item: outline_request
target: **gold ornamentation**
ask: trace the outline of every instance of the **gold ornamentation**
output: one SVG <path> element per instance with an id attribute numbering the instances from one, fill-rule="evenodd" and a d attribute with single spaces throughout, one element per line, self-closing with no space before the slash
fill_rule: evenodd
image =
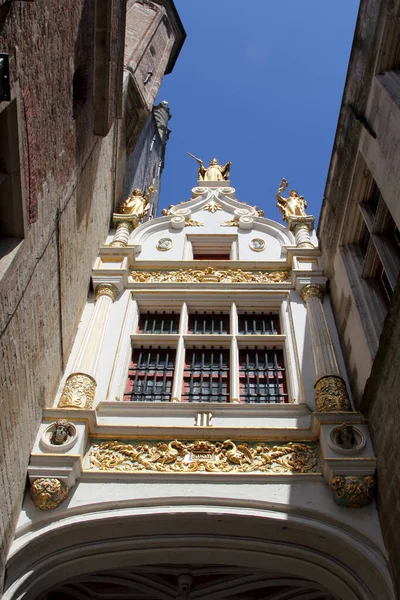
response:
<path id="1" fill-rule="evenodd" d="M 83 409 L 91 409 L 93 405 L 96 391 L 96 382 L 94 378 L 87 374 L 81 373 L 73 373 L 67 378 L 58 407 L 63 407 L 76 408 Z"/>
<path id="2" fill-rule="evenodd" d="M 73 437 L 74 433 L 74 428 L 70 422 L 65 419 L 61 419 L 54 422 L 54 427 L 52 433 L 50 437 L 50 443 L 54 445 L 62 445 L 66 443 Z"/>
<path id="3" fill-rule="evenodd" d="M 138 444 L 123 443 L 118 441 L 104 442 L 94 446 L 90 452 L 90 468 L 108 471 L 143 472 L 184 472 L 261 473 L 275 474 L 280 473 L 316 473 L 318 465 L 317 453 L 314 444 L 292 443 L 270 446 L 264 443 L 250 443 L 241 442 L 237 444 L 230 440 L 212 442 L 207 440 L 187 441 L 174 440 L 168 443 L 164 442 L 153 443 L 144 441 Z"/>
<path id="4" fill-rule="evenodd" d="M 196 221 L 187 217 L 186 216 L 185 223 L 185 227 L 190 226 L 195 227 L 204 226 L 204 223 L 202 222 Z"/>
<path id="5" fill-rule="evenodd" d="M 364 477 L 338 476 L 333 477 L 331 484 L 335 502 L 340 505 L 350 507 L 359 508 L 368 504 L 372 501 L 375 485 L 375 480 L 373 476 L 369 475 Z"/>
<path id="6" fill-rule="evenodd" d="M 141 221 L 146 215 L 150 207 L 149 199 L 151 194 L 157 191 L 153 185 L 150 185 L 147 192 L 142 197 L 142 193 L 140 189 L 134 189 L 132 193 L 123 203 L 119 208 L 118 213 L 126 215 L 135 216 Z"/>
<path id="7" fill-rule="evenodd" d="M 95 291 L 95 297 L 97 301 L 99 297 L 100 297 L 105 295 L 109 297 L 114 301 L 115 301 L 118 296 L 119 292 L 118 288 L 114 285 L 109 283 L 101 283 L 96 286 Z"/>
<path id="8" fill-rule="evenodd" d="M 212 198 L 204 207 L 203 210 L 206 210 L 212 213 L 222 210 L 222 205 L 217 202 Z"/>
<path id="9" fill-rule="evenodd" d="M 299 196 L 298 192 L 295 190 L 291 190 L 288 199 L 281 196 L 280 192 L 284 191 L 288 186 L 287 180 L 283 178 L 281 182 L 276 195 L 276 199 L 278 200 L 277 206 L 280 210 L 283 220 L 287 222 L 288 221 L 288 217 L 292 215 L 297 216 L 307 216 L 305 210 L 307 208 L 307 204 L 303 196 Z"/>
<path id="10" fill-rule="evenodd" d="M 352 411 L 350 402 L 345 383 L 341 377 L 335 376 L 326 376 L 317 381 L 314 387 L 315 391 L 316 409 L 319 412 L 324 412 L 339 411 L 343 412 Z"/>
<path id="11" fill-rule="evenodd" d="M 63 500 L 67 498 L 69 493 L 69 488 L 62 483 L 59 479 L 53 478 L 41 478 L 36 480 L 31 484 L 30 494 L 36 508 L 42 510 L 49 510 L 57 508 Z"/>
<path id="12" fill-rule="evenodd" d="M 223 227 L 238 227 L 239 225 L 239 220 L 238 218 L 234 218 L 231 220 L 229 220 L 221 223 L 220 226 Z"/>
<path id="13" fill-rule="evenodd" d="M 235 270 L 221 270 L 210 267 L 209 268 L 196 270 L 197 269 L 182 269 L 171 271 L 131 271 L 131 278 L 134 283 L 201 283 L 211 281 L 229 283 L 286 283 L 290 281 L 290 272 L 286 271 L 243 271 L 239 269 Z"/>
<path id="14" fill-rule="evenodd" d="M 198 180 L 211 181 L 219 181 L 228 180 L 229 176 L 231 161 L 227 162 L 224 166 L 218 164 L 218 160 L 214 157 L 210 162 L 209 167 L 205 168 L 203 161 L 192 154 L 188 152 L 186 153 L 197 161 L 199 165 L 198 174 Z"/>
<path id="15" fill-rule="evenodd" d="M 316 284 L 309 284 L 305 286 L 300 290 L 300 296 L 305 303 L 309 298 L 316 297 L 322 302 L 324 298 L 325 291 L 323 286 Z"/>

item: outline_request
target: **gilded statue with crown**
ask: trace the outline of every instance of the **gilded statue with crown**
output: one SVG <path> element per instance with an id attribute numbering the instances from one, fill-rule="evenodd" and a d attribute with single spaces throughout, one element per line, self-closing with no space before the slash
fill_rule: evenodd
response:
<path id="1" fill-rule="evenodd" d="M 291 190 L 289 196 L 286 198 L 282 197 L 281 194 L 288 186 L 287 180 L 283 178 L 278 189 L 276 196 L 277 200 L 278 200 L 277 205 L 281 212 L 283 220 L 287 222 L 289 216 L 303 217 L 307 216 L 305 211 L 307 206 L 304 196 L 299 195 L 296 190 Z"/>
<path id="2" fill-rule="evenodd" d="M 204 165 L 203 161 L 192 154 L 188 152 L 187 154 L 193 158 L 197 161 L 199 165 L 198 174 L 198 181 L 221 181 L 228 180 L 229 178 L 230 167 L 232 163 L 231 160 L 224 165 L 219 165 L 218 160 L 215 158 L 211 159 L 209 166 L 206 168 Z"/>

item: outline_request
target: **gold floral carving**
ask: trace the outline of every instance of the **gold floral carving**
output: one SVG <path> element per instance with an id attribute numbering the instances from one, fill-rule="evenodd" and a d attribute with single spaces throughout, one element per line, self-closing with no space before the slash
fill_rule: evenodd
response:
<path id="1" fill-rule="evenodd" d="M 318 412 L 344 411 L 344 412 L 352 410 L 345 383 L 341 377 L 335 376 L 327 376 L 318 380 L 315 385 L 315 392 L 316 408 Z"/>
<path id="2" fill-rule="evenodd" d="M 96 286 L 95 292 L 95 296 L 96 300 L 101 296 L 105 295 L 109 297 L 114 301 L 115 301 L 118 296 L 119 292 L 118 288 L 114 285 L 109 283 L 101 283 Z"/>
<path id="3" fill-rule="evenodd" d="M 323 286 L 315 284 L 310 284 L 303 287 L 300 292 L 300 296 L 305 303 L 309 298 L 317 297 L 322 303 L 325 294 Z"/>
<path id="4" fill-rule="evenodd" d="M 212 199 L 205 205 L 203 210 L 206 210 L 212 213 L 222 210 L 222 205 L 217 202 L 213 199 Z"/>
<path id="5" fill-rule="evenodd" d="M 204 226 L 204 223 L 202 222 L 196 221 L 187 217 L 185 220 L 185 225 L 186 227 L 189 226 L 195 227 Z"/>
<path id="6" fill-rule="evenodd" d="M 286 283 L 290 281 L 290 272 L 286 271 L 243 271 L 239 269 L 233 270 L 231 269 L 221 270 L 210 267 L 208 268 L 199 270 L 193 269 L 182 269 L 171 271 L 131 271 L 131 277 L 133 282 L 148 283 L 182 283 L 213 282 L 236 283 Z"/>
<path id="7" fill-rule="evenodd" d="M 49 510 L 57 508 L 63 500 L 67 498 L 69 493 L 69 488 L 66 486 L 59 480 L 55 478 L 41 478 L 36 480 L 31 484 L 30 494 L 36 508 L 42 510 Z"/>
<path id="8" fill-rule="evenodd" d="M 234 218 L 231 220 L 229 220 L 221 223 L 220 225 L 223 227 L 230 227 L 239 226 L 239 220 L 238 218 Z"/>
<path id="9" fill-rule="evenodd" d="M 340 505 L 350 507 L 359 508 L 368 504 L 372 501 L 375 485 L 375 480 L 373 476 L 369 475 L 364 477 L 340 476 L 333 477 L 331 484 L 334 496 L 335 502 Z"/>
<path id="10" fill-rule="evenodd" d="M 93 405 L 96 391 L 96 382 L 94 378 L 89 375 L 82 373 L 73 373 L 68 378 L 65 384 L 58 407 L 64 407 L 84 409 L 91 409 Z"/>
<path id="11" fill-rule="evenodd" d="M 289 443 L 282 445 L 268 445 L 264 443 L 255 443 L 251 444 L 243 442 L 235 443 L 231 440 L 219 441 L 208 441 L 204 440 L 190 441 L 174 440 L 170 442 L 143 442 L 136 444 L 117 442 L 103 442 L 93 447 L 90 453 L 90 468 L 108 471 L 189 473 L 193 472 L 248 473 L 316 473 L 318 465 L 317 453 L 314 445 L 302 443 Z"/>

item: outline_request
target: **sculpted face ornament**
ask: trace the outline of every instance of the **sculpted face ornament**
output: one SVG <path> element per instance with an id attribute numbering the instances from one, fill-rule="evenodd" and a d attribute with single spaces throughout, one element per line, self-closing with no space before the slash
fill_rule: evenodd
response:
<path id="1" fill-rule="evenodd" d="M 73 430 L 71 425 L 66 419 L 62 419 L 55 422 L 55 428 L 50 438 L 50 443 L 54 445 L 61 445 L 67 443 L 73 434 Z"/>
<path id="2" fill-rule="evenodd" d="M 344 423 L 340 426 L 335 428 L 331 431 L 329 443 L 332 448 L 337 451 L 347 453 L 352 452 L 350 451 L 356 452 L 362 449 L 365 444 L 365 438 L 361 431 L 349 423 Z"/>
<path id="3" fill-rule="evenodd" d="M 258 252 L 264 250 L 266 245 L 264 240 L 260 238 L 255 238 L 250 241 L 249 245 L 252 250 Z"/>

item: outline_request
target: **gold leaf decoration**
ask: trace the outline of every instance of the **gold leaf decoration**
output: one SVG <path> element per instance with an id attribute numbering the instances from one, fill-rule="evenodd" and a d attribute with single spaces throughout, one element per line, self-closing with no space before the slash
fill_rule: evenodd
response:
<path id="1" fill-rule="evenodd" d="M 155 443 L 145 441 L 137 444 L 115 441 L 102 443 L 93 446 L 90 452 L 90 468 L 105 471 L 190 473 L 194 472 L 227 473 L 263 473 L 267 474 L 292 473 L 317 473 L 318 461 L 315 445 L 311 444 L 290 442 L 282 445 L 269 445 L 263 442 L 248 443 L 241 441 L 236 443 L 229 439 L 224 441 L 210 441 L 206 440 L 188 441 L 173 440 L 168 443 L 164 441 Z"/>
<path id="2" fill-rule="evenodd" d="M 247 283 L 288 283 L 290 280 L 290 271 L 243 271 L 240 269 L 231 269 L 221 270 L 210 267 L 205 269 L 184 269 L 164 271 L 142 271 L 136 270 L 131 272 L 131 281 L 135 283 L 193 283 L 202 282 Z"/>

